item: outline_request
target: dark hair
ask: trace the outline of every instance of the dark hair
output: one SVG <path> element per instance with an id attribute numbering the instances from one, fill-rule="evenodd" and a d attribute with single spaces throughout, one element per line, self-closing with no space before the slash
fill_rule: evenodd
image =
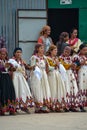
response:
<path id="1" fill-rule="evenodd" d="M 18 47 L 14 49 L 13 54 L 14 56 L 15 54 L 19 49 L 22 53 L 22 48 Z"/>
<path id="2" fill-rule="evenodd" d="M 78 30 L 78 29 L 74 27 L 74 28 L 71 29 L 70 34 L 71 35 L 72 34 L 74 30 Z"/>
<path id="3" fill-rule="evenodd" d="M 81 50 L 85 47 L 87 47 L 87 43 L 85 42 L 83 42 L 79 47 L 78 54 L 80 51 Z"/>
<path id="4" fill-rule="evenodd" d="M 69 36 L 68 32 L 62 32 L 59 37 L 59 41 L 62 42 L 64 42 L 64 37 L 65 39 L 68 35 Z"/>
<path id="5" fill-rule="evenodd" d="M 45 46 L 42 44 L 38 44 L 38 42 L 35 46 L 35 48 L 33 54 L 34 56 L 37 52 L 38 54 L 38 50 L 41 46 Z"/>
<path id="6" fill-rule="evenodd" d="M 64 41 L 64 37 L 65 38 L 70 35 L 69 34 L 68 32 L 62 32 L 59 37 L 59 42 L 58 40 L 57 45 L 58 53 L 57 51 L 58 55 L 57 53 L 58 56 L 61 55 L 62 51 L 62 46 L 64 50 L 65 46 L 62 45 L 65 43 L 66 43 L 68 47 L 68 44 Z"/>
<path id="7" fill-rule="evenodd" d="M 85 47 L 87 46 L 87 45 L 83 43 L 83 44 L 80 45 L 79 50 L 81 50 Z"/>

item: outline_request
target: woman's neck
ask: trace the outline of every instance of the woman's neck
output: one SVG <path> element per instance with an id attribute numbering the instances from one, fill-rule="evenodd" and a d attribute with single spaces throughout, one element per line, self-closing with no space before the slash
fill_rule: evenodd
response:
<path id="1" fill-rule="evenodd" d="M 18 60 L 18 63 L 21 59 L 22 58 L 16 57 L 15 58 L 17 62 Z"/>
<path id="2" fill-rule="evenodd" d="M 49 36 L 46 34 L 44 34 L 44 37 L 47 38 Z"/>
<path id="3" fill-rule="evenodd" d="M 70 55 L 63 54 L 64 57 L 69 57 Z"/>
<path id="4" fill-rule="evenodd" d="M 51 57 L 53 58 L 57 57 L 55 55 L 51 54 Z"/>
<path id="5" fill-rule="evenodd" d="M 5 62 L 7 60 L 5 58 L 1 59 L 1 60 Z"/>
<path id="6" fill-rule="evenodd" d="M 84 54 L 80 53 L 78 54 L 81 56 L 86 56 Z"/>
<path id="7" fill-rule="evenodd" d="M 71 40 L 74 40 L 76 37 L 71 36 Z"/>
<path id="8" fill-rule="evenodd" d="M 51 57 L 54 61 L 56 58 L 56 56 L 51 54 L 50 58 Z"/>
<path id="9" fill-rule="evenodd" d="M 41 53 L 37 53 L 37 56 L 42 57 L 43 57 L 43 54 Z"/>

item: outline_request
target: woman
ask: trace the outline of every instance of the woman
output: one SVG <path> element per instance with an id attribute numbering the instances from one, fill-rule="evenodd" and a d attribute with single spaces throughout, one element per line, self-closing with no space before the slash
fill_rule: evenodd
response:
<path id="1" fill-rule="evenodd" d="M 38 112 L 40 111 L 45 112 L 49 112 L 48 108 L 49 108 L 51 94 L 50 96 L 50 90 L 48 80 L 46 71 L 46 67 L 47 63 L 46 58 L 44 55 L 44 48 L 43 44 L 36 44 L 34 53 L 32 57 L 31 58 L 31 66 L 35 66 L 35 70 L 33 71 L 31 71 L 31 77 L 30 75 L 31 83 L 31 88 L 34 98 L 35 98 L 36 108 L 38 108 Z"/>
<path id="2" fill-rule="evenodd" d="M 82 44 L 80 39 L 78 37 L 77 39 L 77 34 L 78 32 L 76 28 L 73 28 L 70 33 L 70 38 L 68 42 L 69 42 L 69 45 L 72 49 L 74 54 L 76 54 L 78 52 L 80 44 L 81 45 Z"/>
<path id="3" fill-rule="evenodd" d="M 57 45 L 58 50 L 57 55 L 60 56 L 62 54 L 65 47 L 68 46 L 69 34 L 66 32 L 62 32 L 59 37 L 59 40 L 56 45 Z"/>
<path id="4" fill-rule="evenodd" d="M 87 97 L 86 99 L 87 95 L 87 46 L 84 42 L 83 44 L 81 44 L 79 48 L 79 52 L 77 56 L 76 54 L 73 58 L 75 65 L 76 63 L 77 73 L 77 79 L 79 91 L 78 95 L 79 99 L 79 104 L 82 112 L 83 110 L 83 112 L 86 110 L 83 109 L 85 105 L 87 108 Z"/>
<path id="5" fill-rule="evenodd" d="M 81 91 L 87 90 L 87 56 L 86 58 L 87 52 L 87 45 L 83 43 L 84 44 L 81 44 L 79 48 L 79 52 L 77 56 L 76 54 L 73 58 L 75 63 L 79 69 L 78 70 L 78 80 L 79 90 L 83 90 Z M 77 61 L 78 61 L 78 62 L 77 63 Z"/>
<path id="6" fill-rule="evenodd" d="M 68 83 L 69 81 L 70 90 L 73 94 L 74 91 L 75 95 L 76 95 L 78 91 L 77 83 L 74 75 L 73 70 L 74 64 L 73 64 L 71 56 L 70 57 L 71 52 L 71 48 L 68 46 L 66 46 L 63 53 L 59 58 L 60 62 L 62 63 L 66 70 L 68 75 L 68 80 L 69 78 Z"/>
<path id="7" fill-rule="evenodd" d="M 72 59 L 70 55 L 71 53 L 71 48 L 68 46 L 66 46 L 63 53 L 59 58 L 59 61 L 62 63 L 66 70 L 68 77 L 68 84 L 70 88 L 70 90 L 69 88 L 70 92 L 68 92 L 67 97 L 69 98 L 71 106 L 71 108 L 73 103 L 74 104 L 74 100 L 78 93 L 78 88 L 75 76 L 73 70 L 74 68 L 75 70 L 75 65 L 72 61 Z M 73 108 L 74 107 L 76 106 L 73 106 Z"/>
<path id="8" fill-rule="evenodd" d="M 58 67 L 60 63 L 59 63 L 57 55 L 57 47 L 53 45 L 51 46 L 50 47 L 46 54 L 48 63 L 49 65 L 48 77 L 51 93 L 51 98 L 54 105 L 55 100 L 60 102 L 60 104 L 62 104 L 62 100 L 63 98 L 66 102 L 66 91 L 64 82 L 60 73 L 59 74 L 59 70 Z M 56 106 L 56 103 L 55 104 Z"/>
<path id="9" fill-rule="evenodd" d="M 16 110 L 15 105 L 15 93 L 14 88 L 11 77 L 10 78 L 9 71 L 11 67 L 9 63 L 8 65 L 8 61 L 7 52 L 6 48 L 2 48 L 0 51 L 1 56 L 0 63 L 0 114 L 3 115 L 7 113 L 8 112 L 9 114 L 13 114 L 14 115 Z"/>
<path id="10" fill-rule="evenodd" d="M 53 42 L 51 38 L 50 36 L 49 38 L 50 32 L 51 34 L 51 30 L 50 26 L 47 25 L 43 27 L 40 33 L 40 37 L 38 39 L 38 44 L 43 44 L 45 48 L 45 52 L 49 49 L 50 45 L 54 43 Z"/>
<path id="11" fill-rule="evenodd" d="M 27 77 L 26 72 L 25 70 L 27 66 L 27 69 L 31 69 L 30 68 L 25 62 L 22 58 L 22 49 L 20 48 L 15 48 L 14 51 L 13 55 L 15 56 L 7 62 L 11 63 L 9 64 L 12 64 L 15 70 L 13 73 L 13 79 L 14 87 L 16 95 L 16 99 L 18 99 L 19 105 L 19 109 L 20 107 L 22 111 L 23 110 L 27 112 L 29 112 L 28 109 L 28 108 L 33 107 L 33 102 L 32 97 L 29 86 L 27 82 Z M 33 67 L 32 68 L 33 70 Z"/>

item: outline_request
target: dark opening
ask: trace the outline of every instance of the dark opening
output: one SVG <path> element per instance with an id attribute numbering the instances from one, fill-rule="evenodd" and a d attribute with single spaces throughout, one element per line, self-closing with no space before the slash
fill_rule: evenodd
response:
<path id="1" fill-rule="evenodd" d="M 74 28 L 74 27 L 78 29 L 79 27 L 79 17 L 78 19 L 79 15 L 79 9 L 48 9 L 48 25 L 51 26 L 51 30 L 52 28 L 51 32 L 51 36 L 55 44 L 58 40 L 59 36 L 61 32 L 65 31 L 69 33 L 70 33 L 71 29 Z"/>

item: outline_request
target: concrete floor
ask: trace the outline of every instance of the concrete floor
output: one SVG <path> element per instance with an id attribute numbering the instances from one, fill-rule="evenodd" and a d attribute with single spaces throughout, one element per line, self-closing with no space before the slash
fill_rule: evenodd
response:
<path id="1" fill-rule="evenodd" d="M 0 130 L 87 130 L 87 112 L 85 113 L 78 112 L 76 113 L 68 112 L 70 113 L 57 113 L 41 114 L 25 114 L 13 116 L 0 116 Z"/>

